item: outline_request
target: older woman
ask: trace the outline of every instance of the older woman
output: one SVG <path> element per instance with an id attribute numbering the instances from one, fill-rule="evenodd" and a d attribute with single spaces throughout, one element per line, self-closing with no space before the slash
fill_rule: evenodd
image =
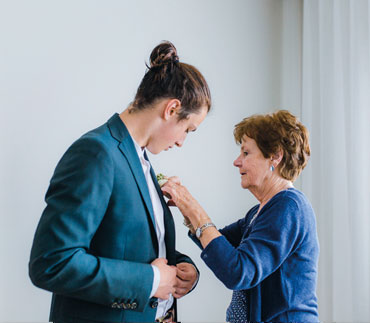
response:
<path id="1" fill-rule="evenodd" d="M 250 209 L 245 217 L 220 230 L 216 229 L 209 216 L 183 185 L 174 179 L 168 181 L 162 188 L 163 193 L 171 197 L 170 203 L 177 206 L 185 218 L 185 224 L 191 229 L 189 234 L 202 249 L 201 258 L 225 286 L 233 291 L 232 301 L 227 311 L 227 322 L 318 322 L 316 288 L 319 248 L 316 229 L 315 215 L 310 203 L 302 192 L 293 187 L 293 183 L 307 163 L 310 153 L 307 129 L 288 111 L 281 110 L 271 114 L 250 116 L 237 124 L 234 131 L 235 140 L 241 145 L 240 156 L 233 162 L 240 172 L 242 188 L 249 190 L 258 200 L 259 204 Z"/>

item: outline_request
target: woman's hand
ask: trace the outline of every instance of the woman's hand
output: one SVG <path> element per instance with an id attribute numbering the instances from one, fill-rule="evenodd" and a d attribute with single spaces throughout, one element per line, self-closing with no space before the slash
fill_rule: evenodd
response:
<path id="1" fill-rule="evenodd" d="M 171 176 L 166 184 L 163 185 L 161 189 L 165 196 L 169 197 L 168 205 L 173 206 L 177 206 L 180 211 L 183 215 L 185 220 L 189 220 L 195 230 L 199 226 L 201 222 L 206 222 L 210 220 L 204 210 L 188 191 L 185 186 L 181 185 L 179 180 L 176 176 L 174 180 Z"/>
<path id="2" fill-rule="evenodd" d="M 195 234 L 195 229 L 192 224 L 188 217 L 184 216 L 184 220 L 183 224 L 190 230 L 191 234 L 195 235 L 193 234 Z"/>
<path id="3" fill-rule="evenodd" d="M 170 198 L 169 205 L 173 205 L 177 206 L 184 217 L 185 221 L 190 221 L 193 228 L 189 228 L 194 235 L 196 229 L 207 223 L 211 223 L 212 222 L 206 213 L 197 201 L 193 197 L 184 186 L 171 180 L 170 179 L 167 183 L 162 186 L 162 190 L 164 194 Z M 204 249 L 213 239 L 214 239 L 222 235 L 215 227 L 208 227 L 203 232 L 200 237 L 200 241 Z"/>
<path id="4" fill-rule="evenodd" d="M 162 187 L 168 183 L 168 181 L 171 181 L 177 184 L 181 185 L 181 183 L 179 177 L 175 176 L 170 176 L 172 177 L 166 177 L 166 180 L 164 184 L 160 185 L 161 190 L 162 188 Z M 170 200 L 166 203 L 170 206 L 176 206 L 171 199 L 171 197 L 169 194 L 162 190 L 162 193 Z"/>

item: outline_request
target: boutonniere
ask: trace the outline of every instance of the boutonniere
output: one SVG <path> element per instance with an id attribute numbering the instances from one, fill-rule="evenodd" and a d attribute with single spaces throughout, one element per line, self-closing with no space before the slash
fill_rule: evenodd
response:
<path id="1" fill-rule="evenodd" d="M 160 173 L 156 175 L 157 180 L 160 187 L 161 187 L 168 181 L 168 177 L 164 175 L 161 173 Z"/>

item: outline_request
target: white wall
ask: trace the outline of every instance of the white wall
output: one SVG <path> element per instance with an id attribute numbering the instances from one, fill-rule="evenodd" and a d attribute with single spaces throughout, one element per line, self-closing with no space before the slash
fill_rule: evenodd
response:
<path id="1" fill-rule="evenodd" d="M 176 149 L 151 158 L 156 171 L 179 176 L 212 217 L 218 226 L 222 226 L 243 216 L 256 201 L 250 193 L 240 188 L 240 178 L 231 163 L 239 152 L 232 135 L 234 125 L 249 114 L 270 111 L 280 106 L 282 0 L 253 0 L 121 1 L 73 0 L 55 1 L 5 1 L 0 1 L 0 97 L 1 119 L 0 178 L 0 256 L 0 322 L 47 322 L 48 318 L 51 294 L 33 286 L 28 277 L 28 259 L 34 231 L 45 204 L 43 198 L 56 163 L 69 145 L 83 133 L 103 123 L 115 112 L 121 112 L 132 99 L 145 70 L 145 65 L 152 48 L 162 40 L 170 40 L 176 45 L 180 59 L 199 68 L 209 82 L 213 97 L 213 109 L 196 133 L 190 135 L 182 149 Z M 225 320 L 225 313 L 231 294 L 213 275 L 199 257 L 199 251 L 186 236 L 179 212 L 173 211 L 177 226 L 178 249 L 189 254 L 200 267 L 201 278 L 197 289 L 179 303 L 180 319 L 184 322 L 220 322 Z"/>

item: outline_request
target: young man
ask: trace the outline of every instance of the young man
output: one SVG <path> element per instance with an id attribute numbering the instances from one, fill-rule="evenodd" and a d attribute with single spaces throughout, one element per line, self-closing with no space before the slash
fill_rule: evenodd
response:
<path id="1" fill-rule="evenodd" d="M 152 168 L 146 154 L 146 149 L 155 154 L 174 146 L 181 147 L 188 132 L 195 130 L 205 118 L 211 106 L 210 94 L 206 81 L 195 67 L 179 62 L 175 48 L 169 41 L 156 46 L 151 55 L 151 64 L 139 87 L 133 103 L 123 113 L 113 115 L 108 122 L 84 135 L 69 148 L 57 165 L 46 196 L 47 205 L 40 220 L 34 239 L 29 267 L 30 277 L 36 286 L 53 292 L 50 320 L 57 323 L 88 322 L 150 322 L 157 321 L 172 322 L 176 320 L 176 303 L 174 298 L 179 298 L 188 293 L 196 283 L 198 274 L 191 260 L 175 250 L 175 229 L 171 214 L 164 200 Z"/>

